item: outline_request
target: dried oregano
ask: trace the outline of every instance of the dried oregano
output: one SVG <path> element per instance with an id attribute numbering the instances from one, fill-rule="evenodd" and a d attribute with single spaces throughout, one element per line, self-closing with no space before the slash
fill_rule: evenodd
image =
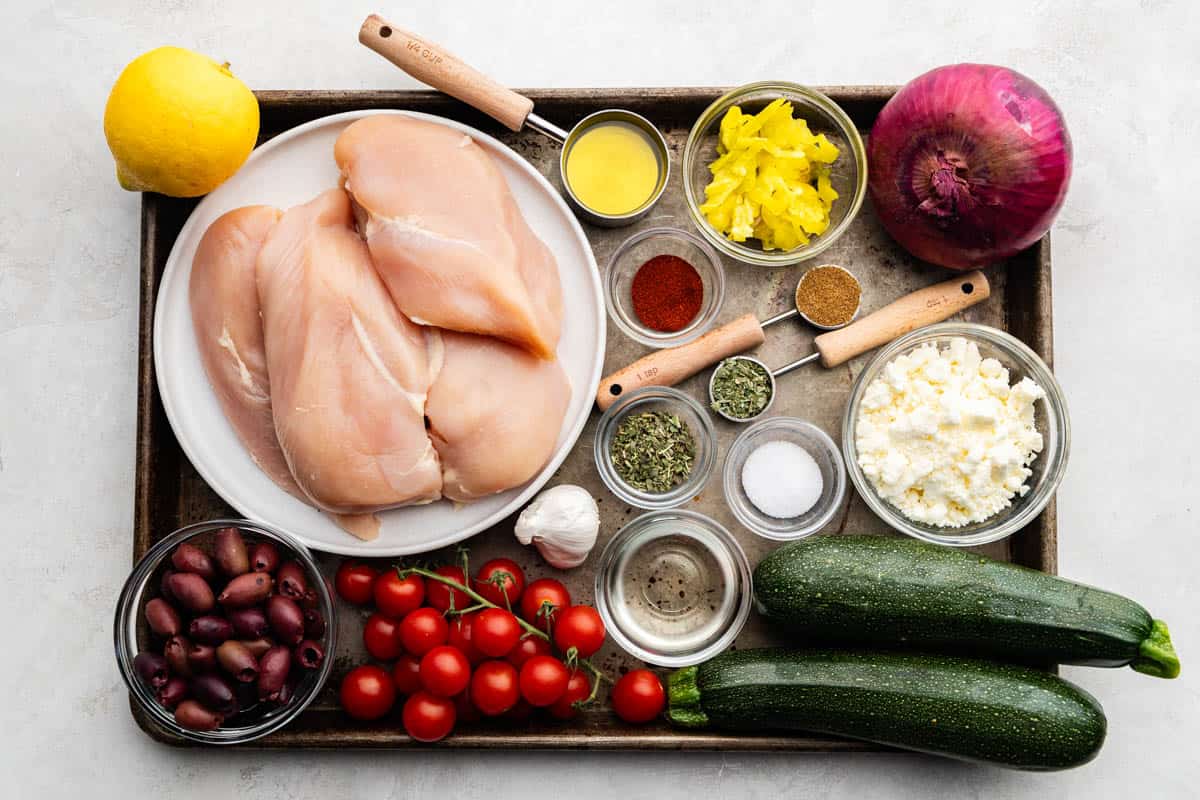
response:
<path id="1" fill-rule="evenodd" d="M 610 452 L 614 468 L 623 481 L 638 491 L 653 493 L 665 493 L 686 480 L 694 466 L 696 448 L 695 439 L 688 425 L 675 414 L 663 411 L 650 411 L 629 416 L 620 423 L 611 444 Z"/>

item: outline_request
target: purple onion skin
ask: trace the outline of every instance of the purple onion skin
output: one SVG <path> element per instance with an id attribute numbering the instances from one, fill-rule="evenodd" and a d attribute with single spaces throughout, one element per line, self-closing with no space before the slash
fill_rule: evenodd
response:
<path id="1" fill-rule="evenodd" d="M 165 643 L 163 654 L 173 674 L 184 677 L 191 677 L 192 669 L 188 656 L 191 645 L 187 638 L 177 635 L 172 637 Z"/>
<path id="2" fill-rule="evenodd" d="M 307 669 L 314 669 L 320 666 L 324 659 L 325 654 L 324 649 L 318 642 L 311 640 L 304 640 L 297 645 L 294 652 L 295 659 L 298 666 Z"/>
<path id="3" fill-rule="evenodd" d="M 1072 144 L 1062 114 L 1048 94 L 1032 80 L 1008 68 L 976 64 L 960 64 L 936 68 L 909 82 L 887 103 L 875 121 L 867 145 L 870 196 L 883 226 L 903 248 L 919 259 L 955 269 L 968 269 L 1004 260 L 1032 245 L 1048 231 L 1064 200 L 1072 172 Z"/>
<path id="4" fill-rule="evenodd" d="M 303 568 L 297 561 L 289 560 L 281 565 L 276 574 L 276 580 L 281 594 L 297 602 L 303 599 L 308 588 L 307 579 Z"/>
<path id="5" fill-rule="evenodd" d="M 268 650 L 275 646 L 275 642 L 271 638 L 261 637 L 256 639 L 244 640 L 240 641 L 251 653 L 256 659 L 260 659 Z"/>
<path id="6" fill-rule="evenodd" d="M 235 713 L 237 709 L 237 703 L 232 684 L 224 677 L 214 673 L 208 673 L 191 679 L 189 689 L 192 696 L 207 708 L 220 714 L 227 715 Z"/>
<path id="7" fill-rule="evenodd" d="M 192 573 L 177 572 L 170 575 L 167 582 L 171 595 L 188 611 L 199 614 L 203 614 L 211 610 L 215 604 L 215 599 L 211 588 L 205 579 L 199 575 Z"/>
<path id="8" fill-rule="evenodd" d="M 207 580 L 212 580 L 216 575 L 216 569 L 210 557 L 203 551 L 196 546 L 189 543 L 183 543 L 176 548 L 171 557 L 172 564 L 177 571 L 190 573 L 198 575 Z"/>
<path id="9" fill-rule="evenodd" d="M 292 653 L 287 646 L 278 645 L 267 651 L 261 658 L 259 663 L 258 690 L 259 698 L 263 700 L 278 701 L 282 690 L 288 677 L 292 660 Z"/>
<path id="10" fill-rule="evenodd" d="M 217 601 L 225 608 L 244 608 L 258 604 L 267 598 L 272 589 L 273 581 L 270 575 L 256 572 L 241 575 L 231 580 L 218 597 Z"/>
<path id="11" fill-rule="evenodd" d="M 256 679 L 259 671 L 257 659 L 245 645 L 236 640 L 227 640 L 217 648 L 217 660 L 222 669 L 236 680 L 243 683 L 249 683 Z"/>
<path id="12" fill-rule="evenodd" d="M 249 554 L 245 541 L 238 529 L 230 527 L 219 530 L 214 536 L 214 557 L 222 573 L 228 577 L 235 577 L 250 571 L 250 561 Z"/>
<path id="13" fill-rule="evenodd" d="M 309 608 L 304 610 L 303 614 L 304 620 L 304 635 L 306 639 L 320 640 L 324 635 L 327 628 L 325 620 L 320 611 L 314 608 Z"/>
<path id="14" fill-rule="evenodd" d="M 181 727 L 198 731 L 210 731 L 218 729 L 223 721 L 223 716 L 206 708 L 195 700 L 183 700 L 175 710 L 175 720 Z"/>
<path id="15" fill-rule="evenodd" d="M 152 652 L 141 652 L 133 660 L 134 669 L 143 682 L 154 689 L 158 689 L 167 683 L 169 679 L 169 664 L 163 656 Z"/>
<path id="16" fill-rule="evenodd" d="M 282 595 L 273 595 L 267 600 L 266 609 L 266 616 L 276 639 L 282 644 L 291 645 L 299 644 L 304 635 L 305 625 L 303 613 L 295 601 Z"/>
<path id="17" fill-rule="evenodd" d="M 188 635 L 192 641 L 214 646 L 219 645 L 233 636 L 233 627 L 227 619 L 214 615 L 205 615 L 193 619 L 189 626 Z"/>
<path id="18" fill-rule="evenodd" d="M 251 566 L 254 572 L 261 572 L 272 573 L 278 568 L 280 561 L 280 555 L 277 547 L 273 542 L 265 541 L 257 543 L 250 554 Z"/>
<path id="19" fill-rule="evenodd" d="M 188 650 L 187 657 L 192 673 L 197 675 L 213 671 L 216 667 L 216 649 L 211 645 L 196 643 L 192 643 Z"/>
<path id="20" fill-rule="evenodd" d="M 254 639 L 266 635 L 269 629 L 268 621 L 263 610 L 257 607 L 230 610 L 227 614 L 227 618 L 230 622 L 235 636 L 240 639 Z"/>
<path id="21" fill-rule="evenodd" d="M 170 637 L 179 634 L 182 629 L 182 621 L 177 611 L 165 600 L 161 598 L 154 598 L 147 603 L 143 613 L 148 625 L 153 632 L 160 636 Z"/>
<path id="22" fill-rule="evenodd" d="M 160 704 L 169 710 L 175 709 L 188 695 L 187 681 L 180 677 L 176 676 L 171 678 L 156 691 L 156 698 Z"/>

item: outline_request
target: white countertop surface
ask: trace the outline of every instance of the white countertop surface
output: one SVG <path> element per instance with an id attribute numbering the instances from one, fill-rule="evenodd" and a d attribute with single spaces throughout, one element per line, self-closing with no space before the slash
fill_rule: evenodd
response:
<path id="1" fill-rule="evenodd" d="M 1193 192 L 1200 183 L 1200 11 L 1188 0 L 941 3 L 779 1 L 714 4 L 614 0 L 598 3 L 373 2 L 154 0 L 57 1 L 1 4 L 0 139 L 0 495 L 7 567 L 0 608 L 5 625 L 0 763 L 13 798 L 352 797 L 539 797 L 551 783 L 563 797 L 1079 797 L 1194 797 L 1200 789 L 1200 626 L 1198 612 L 1200 420 L 1200 226 Z M 1124 670 L 1063 670 L 1102 701 L 1109 720 L 1109 740 L 1096 762 L 1062 774 L 1027 774 L 904 755 L 621 754 L 465 752 L 290 753 L 174 750 L 155 745 L 133 723 L 111 653 L 111 609 L 129 567 L 134 461 L 139 196 L 118 189 L 100 125 L 107 92 L 124 63 L 153 46 L 176 43 L 224 60 L 253 88 L 400 88 L 413 82 L 356 43 L 357 25 L 372 10 L 431 37 L 513 86 L 731 85 L 772 76 L 812 84 L 902 83 L 932 66 L 966 60 L 1005 64 L 1031 75 L 1050 91 L 1066 114 L 1076 149 L 1074 182 L 1053 233 L 1057 372 L 1069 398 L 1075 434 L 1071 465 L 1058 498 L 1061 573 L 1131 595 L 1169 623 L 1185 664 L 1182 679 L 1162 682 Z"/>

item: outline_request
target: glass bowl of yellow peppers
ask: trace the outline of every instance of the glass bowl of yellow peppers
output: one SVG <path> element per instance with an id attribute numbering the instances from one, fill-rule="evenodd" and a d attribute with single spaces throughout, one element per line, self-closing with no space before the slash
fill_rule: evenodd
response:
<path id="1" fill-rule="evenodd" d="M 809 88 L 785 82 L 767 81 L 742 86 L 720 97 L 705 110 L 691 130 L 683 154 L 683 180 L 689 212 L 702 235 L 720 251 L 746 263 L 775 267 L 796 263 L 823 253 L 850 225 L 862 205 L 867 185 L 867 161 L 862 139 L 850 117 L 828 97 Z"/>

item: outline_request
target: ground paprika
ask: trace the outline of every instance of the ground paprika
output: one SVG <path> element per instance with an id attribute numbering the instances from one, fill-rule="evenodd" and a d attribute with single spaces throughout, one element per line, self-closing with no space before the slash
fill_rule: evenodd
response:
<path id="1" fill-rule="evenodd" d="M 674 255 L 665 254 L 651 258 L 642 265 L 635 274 L 631 286 L 631 295 L 634 312 L 644 326 L 655 331 L 671 333 L 682 330 L 694 319 L 702 307 L 704 296 L 704 287 L 701 277 L 694 267 L 684 259 Z"/>

